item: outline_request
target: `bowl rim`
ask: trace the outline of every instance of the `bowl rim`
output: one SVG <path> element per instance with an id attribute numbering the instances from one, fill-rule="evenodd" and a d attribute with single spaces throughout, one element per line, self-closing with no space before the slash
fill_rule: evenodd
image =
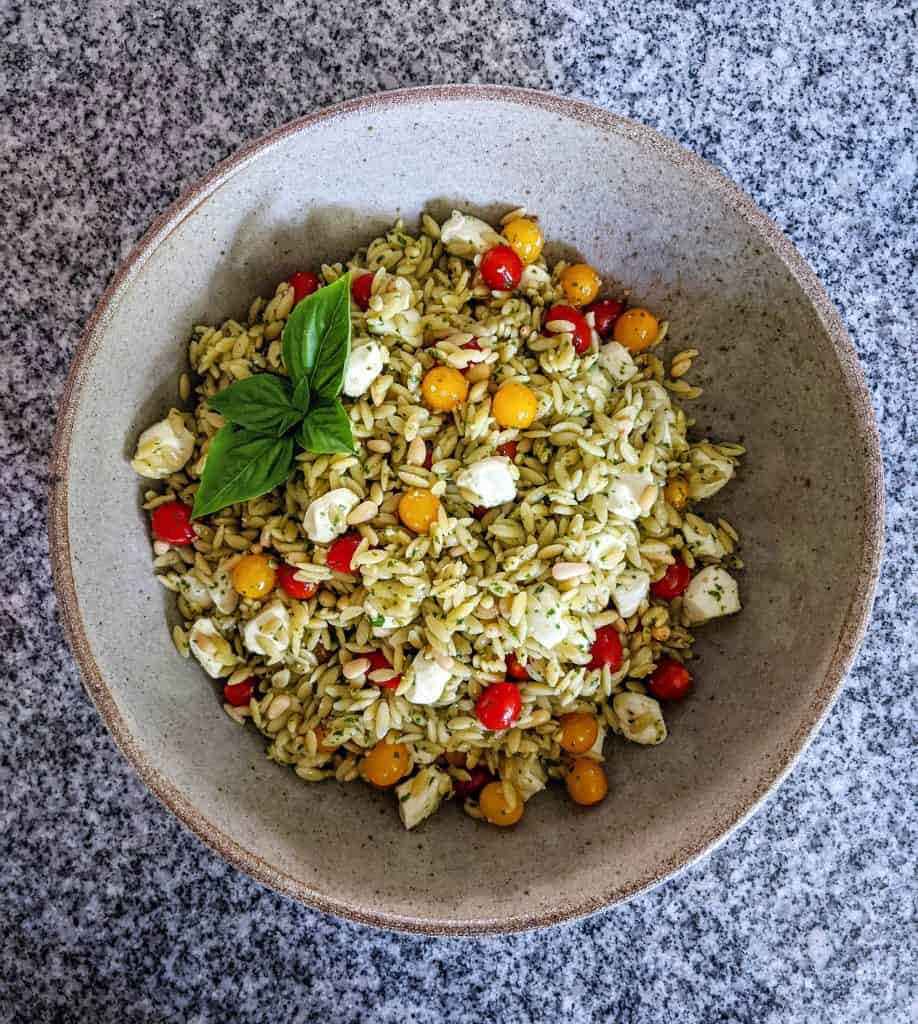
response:
<path id="1" fill-rule="evenodd" d="M 521 932 L 576 919 L 627 900 L 659 884 L 709 854 L 745 823 L 786 778 L 830 712 L 867 629 L 880 570 L 884 516 L 884 493 L 879 436 L 867 388 L 854 345 L 814 271 L 773 220 L 739 187 L 709 162 L 652 128 L 587 102 L 512 86 L 456 84 L 413 87 L 354 98 L 297 118 L 244 145 L 185 190 L 150 226 L 124 259 L 95 308 L 78 343 L 64 390 L 54 435 L 49 480 L 49 533 L 51 569 L 65 634 L 80 669 L 84 686 L 116 743 L 146 786 L 189 830 L 232 865 L 267 886 L 313 909 L 371 926 L 414 933 L 457 936 Z M 862 440 L 865 516 L 861 543 L 862 563 L 853 574 L 851 595 L 831 661 L 812 698 L 810 711 L 790 740 L 762 771 L 753 797 L 727 809 L 666 862 L 652 865 L 640 880 L 627 885 L 614 885 L 541 913 L 522 911 L 510 916 L 468 920 L 396 914 L 324 894 L 264 860 L 216 827 L 148 760 L 120 714 L 87 639 L 72 571 L 68 524 L 68 457 L 76 414 L 109 313 L 146 259 L 211 193 L 264 152 L 315 125 L 359 112 L 416 104 L 462 103 L 467 101 L 504 103 L 539 109 L 626 137 L 687 171 L 719 196 L 779 257 L 812 304 L 836 354 Z"/>

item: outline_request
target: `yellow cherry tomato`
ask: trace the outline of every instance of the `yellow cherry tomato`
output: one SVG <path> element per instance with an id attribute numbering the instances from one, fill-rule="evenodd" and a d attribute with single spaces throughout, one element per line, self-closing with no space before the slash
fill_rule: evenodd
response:
<path id="1" fill-rule="evenodd" d="M 276 579 L 276 573 L 271 563 L 271 559 L 266 555 L 246 555 L 234 567 L 231 574 L 231 582 L 237 593 L 246 598 L 259 599 L 266 597 L 274 588 Z"/>
<path id="2" fill-rule="evenodd" d="M 422 382 L 422 393 L 427 406 L 435 412 L 448 412 L 453 410 L 467 398 L 470 383 L 458 369 L 446 366 L 436 366 L 426 373 Z"/>
<path id="3" fill-rule="evenodd" d="M 587 264 L 575 264 L 566 268 L 560 275 L 560 284 L 567 300 L 573 307 L 581 307 L 589 304 L 596 298 L 602 281 L 595 269 Z"/>
<path id="4" fill-rule="evenodd" d="M 524 811 L 524 804 L 521 794 L 514 787 L 515 803 L 511 805 L 508 801 L 502 783 L 495 781 L 484 786 L 479 797 L 479 807 L 484 817 L 489 823 L 503 827 L 515 824 L 522 818 Z"/>
<path id="5" fill-rule="evenodd" d="M 568 793 L 575 802 L 582 805 L 591 805 L 599 802 L 604 799 L 608 791 L 608 784 L 602 765 L 595 761 L 583 757 L 575 760 L 565 774 L 565 782 Z"/>
<path id="6" fill-rule="evenodd" d="M 689 496 L 689 485 L 686 479 L 680 476 L 676 476 L 669 480 L 664 488 L 664 497 L 667 503 L 671 505 L 676 511 L 683 511 L 687 504 Z"/>
<path id="7" fill-rule="evenodd" d="M 519 382 L 508 381 L 501 385 L 494 397 L 492 404 L 492 412 L 499 425 L 506 428 L 526 429 L 530 426 L 536 418 L 537 408 L 537 399 L 531 389 Z"/>
<path id="8" fill-rule="evenodd" d="M 598 724 L 595 716 L 588 713 L 576 712 L 563 715 L 560 720 L 561 725 L 560 746 L 567 752 L 577 754 L 584 753 L 592 747 L 598 735 Z"/>
<path id="9" fill-rule="evenodd" d="M 411 766 L 409 751 L 405 744 L 380 741 L 369 751 L 364 760 L 363 767 L 365 778 L 372 784 L 381 788 L 391 787 L 407 774 Z"/>
<path id="10" fill-rule="evenodd" d="M 544 244 L 544 237 L 537 223 L 533 220 L 526 218 L 520 218 L 506 224 L 502 230 L 503 236 L 525 265 L 535 262 L 541 254 Z"/>
<path id="11" fill-rule="evenodd" d="M 440 500 L 430 490 L 416 487 L 407 490 L 401 497 L 398 507 L 398 515 L 404 525 L 415 532 L 420 534 L 429 532 L 431 525 L 436 522 L 440 506 Z"/>
<path id="12" fill-rule="evenodd" d="M 630 352 L 635 353 L 645 350 L 654 342 L 659 330 L 659 324 L 657 318 L 645 308 L 635 307 L 625 311 L 615 323 L 613 330 L 613 338 Z"/>

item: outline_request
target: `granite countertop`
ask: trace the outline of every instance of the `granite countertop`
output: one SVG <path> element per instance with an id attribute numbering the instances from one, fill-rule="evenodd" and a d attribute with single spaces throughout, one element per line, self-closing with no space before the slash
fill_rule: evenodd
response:
<path id="1" fill-rule="evenodd" d="M 582 4 L 561 0 L 382 1 L 354 8 L 287 1 L 11 2 L 2 7 L 0 152 L 2 156 L 0 462 L 5 597 L 0 615 L 5 667 L 0 710 L 0 1020 L 54 1022 L 439 1021 L 893 1022 L 918 1020 L 918 943 L 914 913 L 918 818 L 915 765 L 918 582 L 915 366 L 916 255 L 915 6 L 904 3 L 629 2 Z M 883 436 L 888 502 L 886 558 L 873 624 L 839 702 L 792 777 L 756 817 L 710 857 L 651 893 L 583 922 L 523 936 L 460 941 L 391 935 L 324 917 L 279 897 L 225 865 L 164 810 L 128 768 L 85 696 L 62 636 L 49 576 L 45 499 L 52 418 L 81 328 L 120 259 L 158 211 L 217 160 L 272 126 L 336 100 L 404 85 L 462 80 L 522 84 L 585 98 L 645 121 L 707 157 L 740 183 L 779 222 L 816 269 L 848 324 L 862 358 Z"/>

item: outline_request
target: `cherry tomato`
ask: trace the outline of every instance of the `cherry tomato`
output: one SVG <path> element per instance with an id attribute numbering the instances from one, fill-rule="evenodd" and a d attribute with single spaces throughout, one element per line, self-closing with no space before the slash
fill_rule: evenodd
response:
<path id="1" fill-rule="evenodd" d="M 619 301 L 606 299 L 595 302 L 586 308 L 584 312 L 588 313 L 592 312 L 594 316 L 594 327 L 598 335 L 602 338 L 606 338 L 611 335 L 615 322 L 623 312 L 625 307 L 624 303 Z"/>
<path id="2" fill-rule="evenodd" d="M 411 760 L 408 748 L 405 744 L 380 741 L 367 754 L 363 763 L 364 773 L 367 780 L 374 785 L 381 788 L 392 786 L 411 770 Z"/>
<path id="3" fill-rule="evenodd" d="M 375 671 L 392 670 L 393 666 L 386 656 L 382 651 L 375 651 L 365 656 L 370 660 L 370 666 L 367 675 Z M 400 674 L 396 674 L 393 669 L 393 674 L 390 678 L 378 681 L 372 681 L 372 684 L 384 689 L 393 689 L 397 688 L 402 678 Z"/>
<path id="4" fill-rule="evenodd" d="M 683 511 L 687 505 L 689 497 L 689 486 L 688 481 L 683 477 L 677 476 L 670 479 L 664 487 L 664 498 L 670 505 L 678 511 Z"/>
<path id="5" fill-rule="evenodd" d="M 260 600 L 266 598 L 275 587 L 276 579 L 276 571 L 269 556 L 262 554 L 245 555 L 233 568 L 230 575 L 232 586 L 241 597 Z"/>
<path id="6" fill-rule="evenodd" d="M 344 535 L 333 541 L 329 547 L 326 557 L 326 565 L 334 571 L 345 573 L 350 573 L 354 571 L 351 564 L 354 554 L 362 539 L 360 533 L 352 532 Z"/>
<path id="7" fill-rule="evenodd" d="M 191 506 L 179 501 L 173 501 L 161 505 L 154 509 L 151 515 L 151 523 L 152 531 L 156 539 L 177 546 L 186 546 L 192 543 L 198 538 L 191 522 L 192 510 Z"/>
<path id="8" fill-rule="evenodd" d="M 636 307 L 627 310 L 616 320 L 613 330 L 614 339 L 621 344 L 633 354 L 640 352 L 651 346 L 659 332 L 659 321 L 646 308 Z"/>
<path id="9" fill-rule="evenodd" d="M 472 509 L 472 515 L 475 519 L 480 520 L 488 513 L 489 509 L 483 506 L 474 506 Z"/>
<path id="10" fill-rule="evenodd" d="M 224 687 L 224 698 L 229 704 L 235 707 L 247 706 L 254 691 L 254 679 L 251 677 L 235 684 L 226 684 Z"/>
<path id="11" fill-rule="evenodd" d="M 362 310 L 366 310 L 369 305 L 373 281 L 375 275 L 372 273 L 365 273 L 352 279 L 351 284 L 351 293 L 354 300 Z"/>
<path id="12" fill-rule="evenodd" d="M 481 347 L 479 343 L 477 338 L 473 338 L 461 346 L 463 350 L 481 351 Z"/>
<path id="13" fill-rule="evenodd" d="M 592 747 L 598 736 L 598 722 L 594 715 L 583 712 L 572 712 L 560 717 L 561 731 L 559 742 L 562 749 L 569 753 L 581 754 L 587 752 Z"/>
<path id="14" fill-rule="evenodd" d="M 682 594 L 688 588 L 691 578 L 691 571 L 683 561 L 679 560 L 668 566 L 663 577 L 652 584 L 650 590 L 655 596 L 670 600 Z"/>
<path id="15" fill-rule="evenodd" d="M 515 654 L 511 653 L 506 656 L 506 673 L 512 679 L 519 681 L 527 681 L 530 677 L 525 665 L 518 660 Z"/>
<path id="16" fill-rule="evenodd" d="M 470 770 L 470 780 L 463 780 L 453 779 L 453 791 L 457 799 L 463 800 L 476 795 L 489 783 L 494 781 L 494 776 L 485 768 L 480 766 Z"/>
<path id="17" fill-rule="evenodd" d="M 434 412 L 451 412 L 467 399 L 469 388 L 469 382 L 458 369 L 446 366 L 436 366 L 427 372 L 422 381 L 422 394 L 428 407 Z"/>
<path id="18" fill-rule="evenodd" d="M 437 522 L 441 501 L 429 489 L 413 487 L 405 491 L 398 504 L 398 516 L 402 523 L 417 534 L 429 533 L 433 524 Z"/>
<path id="19" fill-rule="evenodd" d="M 508 802 L 502 782 L 494 781 L 485 785 L 479 797 L 479 807 L 485 819 L 490 823 L 501 827 L 510 826 L 517 823 L 523 816 L 525 806 L 521 795 L 514 786 L 515 800 L 513 806 Z"/>
<path id="20" fill-rule="evenodd" d="M 576 759 L 565 774 L 565 783 L 569 795 L 576 803 L 587 806 L 597 803 L 604 799 L 608 792 L 608 783 L 602 765 L 595 761 L 585 758 Z"/>
<path id="21" fill-rule="evenodd" d="M 655 698 L 666 700 L 680 700 L 687 696 L 691 688 L 692 682 L 691 676 L 685 666 L 672 659 L 662 659 L 649 679 L 648 688 Z"/>
<path id="22" fill-rule="evenodd" d="M 320 285 L 320 280 L 316 274 L 309 272 L 297 272 L 292 275 L 288 282 L 293 287 L 294 293 L 294 305 L 298 304 L 299 302 L 319 289 Z"/>
<path id="23" fill-rule="evenodd" d="M 595 269 L 587 264 L 575 264 L 566 268 L 560 275 L 559 282 L 569 303 L 580 308 L 590 303 L 595 299 L 601 285 L 601 280 Z"/>
<path id="24" fill-rule="evenodd" d="M 502 682 L 489 685 L 479 698 L 476 707 L 477 718 L 486 729 L 497 730 L 509 728 L 520 715 L 522 704 L 518 687 L 512 682 Z"/>
<path id="25" fill-rule="evenodd" d="M 286 564 L 280 564 L 276 571 L 278 581 L 286 594 L 292 598 L 300 600 L 308 600 L 315 596 L 318 590 L 318 584 L 311 582 L 305 582 L 295 579 L 297 568 Z"/>
<path id="26" fill-rule="evenodd" d="M 544 236 L 536 221 L 529 218 L 519 218 L 503 225 L 502 234 L 524 263 L 529 264 L 535 262 L 540 255 L 544 246 Z"/>
<path id="27" fill-rule="evenodd" d="M 608 666 L 613 673 L 620 668 L 622 660 L 622 646 L 620 637 L 612 625 L 607 625 L 596 630 L 595 637 L 591 648 L 592 658 L 588 666 L 591 669 L 599 669 Z"/>
<path id="28" fill-rule="evenodd" d="M 433 462 L 433 446 L 430 441 L 425 441 L 425 456 L 423 465 L 425 469 L 430 470 Z"/>
<path id="29" fill-rule="evenodd" d="M 533 423 L 537 415 L 538 405 L 535 393 L 524 384 L 512 380 L 504 383 L 499 387 L 492 401 L 492 414 L 499 425 L 506 428 L 526 429 Z"/>
<path id="30" fill-rule="evenodd" d="M 583 313 L 567 305 L 558 305 L 551 307 L 543 319 L 543 323 L 547 324 L 554 320 L 570 322 L 573 329 L 573 345 L 576 353 L 580 355 L 589 349 L 591 341 L 591 334 L 589 325 Z"/>
<path id="31" fill-rule="evenodd" d="M 493 290 L 509 291 L 515 289 L 519 284 L 523 270 L 523 262 L 511 246 L 501 245 L 490 249 L 482 256 L 479 269 L 484 282 Z"/>
<path id="32" fill-rule="evenodd" d="M 506 457 L 515 462 L 518 448 L 518 441 L 512 440 L 498 446 L 496 450 L 498 455 Z"/>

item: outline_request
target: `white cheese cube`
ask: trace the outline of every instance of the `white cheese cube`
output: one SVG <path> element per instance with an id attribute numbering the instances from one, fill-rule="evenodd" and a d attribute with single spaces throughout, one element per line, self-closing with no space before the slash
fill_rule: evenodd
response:
<path id="1" fill-rule="evenodd" d="M 694 556 L 703 560 L 718 561 L 723 558 L 726 552 L 717 535 L 715 528 L 700 517 L 691 513 L 684 515 L 682 531 L 687 546 Z"/>
<path id="2" fill-rule="evenodd" d="M 741 610 L 737 581 L 725 570 L 717 566 L 708 566 L 694 576 L 683 596 L 683 615 L 688 625 L 695 626 L 717 617 L 733 614 Z"/>
<path id="3" fill-rule="evenodd" d="M 310 503 L 305 514 L 303 524 L 305 532 L 311 541 L 318 544 L 326 544 L 347 531 L 347 517 L 360 500 L 349 488 L 337 488 Z"/>
<path id="4" fill-rule="evenodd" d="M 547 269 L 536 264 L 528 264 L 523 270 L 520 281 L 519 290 L 524 292 L 535 291 L 539 291 L 551 282 L 551 275 Z"/>
<path id="5" fill-rule="evenodd" d="M 396 787 L 399 815 L 407 831 L 413 828 L 436 811 L 445 796 L 451 792 L 452 784 L 450 777 L 436 766 L 428 766 L 423 768 L 414 776 Z"/>
<path id="6" fill-rule="evenodd" d="M 627 619 L 637 611 L 641 604 L 648 597 L 650 582 L 650 574 L 644 571 L 626 567 L 618 576 L 612 590 L 612 595 L 615 606 L 621 616 Z"/>
<path id="7" fill-rule="evenodd" d="M 144 477 L 152 479 L 160 479 L 165 478 L 182 469 L 191 457 L 194 447 L 194 436 L 186 427 L 181 412 L 172 408 L 166 418 L 150 427 L 141 434 L 134 458 L 130 464 L 135 472 Z"/>
<path id="8" fill-rule="evenodd" d="M 637 373 L 637 368 L 629 352 L 619 343 L 612 341 L 604 344 L 600 347 L 597 363 L 605 372 L 616 386 L 622 386 Z"/>
<path id="9" fill-rule="evenodd" d="M 520 793 L 525 802 L 537 793 L 545 789 L 547 782 L 547 774 L 540 760 L 537 755 L 518 755 L 507 757 L 502 766 L 500 774 L 502 779 L 511 782 Z"/>
<path id="10" fill-rule="evenodd" d="M 243 627 L 243 637 L 246 648 L 256 654 L 264 656 L 269 664 L 280 661 L 289 648 L 291 635 L 289 614 L 286 608 L 278 599 L 269 604 Z"/>
<path id="11" fill-rule="evenodd" d="M 643 745 L 656 745 L 663 742 L 667 736 L 667 730 L 659 703 L 650 697 L 632 692 L 622 692 L 613 698 L 613 710 L 619 722 L 622 734 L 628 740 Z"/>
<path id="12" fill-rule="evenodd" d="M 430 705 L 439 700 L 447 683 L 451 677 L 451 673 L 438 664 L 432 656 L 422 651 L 417 654 L 409 670 L 410 679 L 409 684 L 404 694 L 405 699 L 412 703 L 422 705 Z"/>
<path id="13" fill-rule="evenodd" d="M 471 258 L 501 244 L 501 237 L 491 226 L 479 218 L 454 210 L 451 216 L 441 227 L 440 239 L 449 254 L 467 258 Z"/>
<path id="14" fill-rule="evenodd" d="M 370 387 L 383 370 L 388 356 L 388 351 L 381 343 L 371 340 L 354 347 L 351 351 L 345 373 L 343 387 L 344 394 L 353 398 L 361 397 L 367 393 Z"/>
<path id="15" fill-rule="evenodd" d="M 489 508 L 514 500 L 516 496 L 516 481 L 518 477 L 518 471 L 509 458 L 501 456 L 492 456 L 484 459 L 468 467 L 458 474 L 456 482 L 464 497 L 474 505 Z"/>
<path id="16" fill-rule="evenodd" d="M 552 649 L 565 639 L 568 634 L 570 624 L 564 612 L 559 592 L 550 584 L 540 583 L 528 591 L 526 614 L 527 632 L 529 637 L 548 649 Z"/>
<path id="17" fill-rule="evenodd" d="M 692 499 L 702 499 L 710 497 L 722 489 L 733 477 L 735 470 L 733 461 L 712 449 L 707 443 L 692 446 L 690 455 L 691 467 L 685 474 L 689 485 L 689 494 Z"/>
<path id="18" fill-rule="evenodd" d="M 229 675 L 240 660 L 234 653 L 230 644 L 223 636 L 210 618 L 203 617 L 196 620 L 192 627 L 189 637 L 189 648 L 207 674 L 213 678 L 218 678 Z"/>
<path id="19" fill-rule="evenodd" d="M 647 488 L 653 485 L 654 481 L 651 473 L 645 470 L 623 472 L 614 480 L 610 484 L 607 495 L 608 499 L 608 506 L 610 513 L 621 518 L 633 521 L 640 517 L 644 514 L 639 502 L 641 496 Z"/>

